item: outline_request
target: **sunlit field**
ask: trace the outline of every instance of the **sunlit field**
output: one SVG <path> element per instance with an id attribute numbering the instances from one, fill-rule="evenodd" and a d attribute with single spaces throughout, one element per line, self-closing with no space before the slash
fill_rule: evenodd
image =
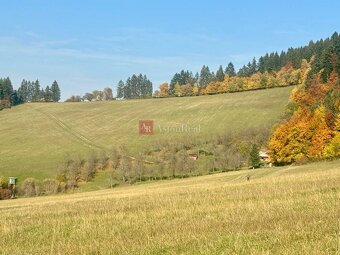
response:
<path id="1" fill-rule="evenodd" d="M 203 137 L 209 137 L 229 131 L 243 131 L 249 129 L 261 129 L 271 128 L 278 120 L 283 113 L 289 97 L 292 87 L 209 96 L 178 98 L 100 102 L 66 103 L 29 103 L 4 110 L 0 112 L 0 176 L 17 176 L 21 181 L 28 177 L 42 179 L 55 176 L 57 167 L 68 153 L 72 157 L 79 154 L 83 155 L 91 151 L 109 150 L 113 146 L 126 145 L 132 153 L 146 149 L 154 143 L 163 139 L 180 139 L 189 135 L 189 133 L 167 132 L 160 132 L 168 127 L 177 127 L 183 124 L 191 128 L 199 129 L 198 136 Z M 138 132 L 138 126 L 139 120 L 154 120 L 154 136 L 141 136 Z"/>
<path id="2" fill-rule="evenodd" d="M 182 179 L 159 181 L 98 191 L 54 196 L 0 201 L 0 254 L 7 254 L 319 254 L 340 254 L 340 161 L 315 163 L 307 165 L 232 172 Z M 246 180 L 246 175 L 250 175 L 250 181 Z"/>

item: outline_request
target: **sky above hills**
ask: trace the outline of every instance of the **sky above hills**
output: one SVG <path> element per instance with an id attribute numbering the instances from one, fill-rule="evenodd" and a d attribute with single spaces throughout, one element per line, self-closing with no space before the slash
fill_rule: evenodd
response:
<path id="1" fill-rule="evenodd" d="M 14 0 L 1 2 L 0 67 L 0 77 L 10 77 L 16 89 L 23 78 L 32 80 L 39 79 L 42 86 L 50 85 L 56 79 L 61 87 L 63 100 L 73 94 L 80 94 L 109 86 L 114 89 L 119 80 L 124 80 L 133 73 L 144 73 L 152 81 L 155 89 L 161 82 L 170 81 L 174 73 L 186 68 L 194 72 L 199 71 L 203 65 L 208 65 L 214 72 L 221 63 L 224 67 L 231 60 L 237 69 L 254 57 L 258 57 L 268 52 L 285 50 L 290 47 L 304 46 L 311 40 L 316 40 L 330 36 L 340 28 L 340 1 L 268 1 L 184 1 L 174 0 L 170 1 L 106 0 L 84 0 L 80 1 L 58 0 L 54 1 L 38 0 Z"/>

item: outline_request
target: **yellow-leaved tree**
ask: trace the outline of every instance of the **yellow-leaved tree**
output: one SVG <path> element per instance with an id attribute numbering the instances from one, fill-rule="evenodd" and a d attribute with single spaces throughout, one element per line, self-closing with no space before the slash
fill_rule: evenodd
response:
<path id="1" fill-rule="evenodd" d="M 326 158 L 333 158 L 340 157 L 340 112 L 337 116 L 337 118 L 335 124 L 335 129 L 333 133 L 334 135 L 333 139 L 330 142 L 324 149 L 323 152 L 323 156 Z"/>

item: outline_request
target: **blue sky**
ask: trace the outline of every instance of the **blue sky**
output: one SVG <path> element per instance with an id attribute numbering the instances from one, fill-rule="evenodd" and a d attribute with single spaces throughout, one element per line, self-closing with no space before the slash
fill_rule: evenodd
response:
<path id="1" fill-rule="evenodd" d="M 340 1 L 294 1 L 290 0 L 282 1 L 178 1 L 96 0 L 54 0 L 15 0 L 9 1 L 1 0 L 0 5 L 1 16 L 0 29 L 0 77 L 10 77 L 15 87 L 19 85 L 22 79 L 39 80 L 43 86 L 49 85 L 56 79 L 61 87 L 63 100 L 73 94 L 80 94 L 109 86 L 115 90 L 116 85 L 120 79 L 124 80 L 133 73 L 145 73 L 153 83 L 155 90 L 161 82 L 169 81 L 175 72 L 186 69 L 196 72 L 205 64 L 215 71 L 221 63 L 224 67 L 231 60 L 237 68 L 250 61 L 253 56 L 258 57 L 267 52 L 285 50 L 289 47 L 302 46 L 313 40 L 327 37 L 340 28 Z"/>

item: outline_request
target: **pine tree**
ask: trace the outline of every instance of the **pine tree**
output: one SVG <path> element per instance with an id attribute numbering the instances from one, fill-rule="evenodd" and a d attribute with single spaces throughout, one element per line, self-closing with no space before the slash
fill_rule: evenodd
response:
<path id="1" fill-rule="evenodd" d="M 177 83 L 181 86 L 186 84 L 190 84 L 192 85 L 196 83 L 198 81 L 199 77 L 198 73 L 194 76 L 192 72 L 183 70 L 182 69 L 180 73 L 176 73 L 171 80 L 170 85 L 169 93 L 170 95 L 174 95 L 174 92 L 175 86 Z"/>
<path id="2" fill-rule="evenodd" d="M 11 100 L 11 105 L 13 105 L 13 106 L 21 104 L 22 102 L 19 96 L 18 97 L 18 93 L 15 89 L 11 95 L 11 98 L 10 102 Z"/>
<path id="3" fill-rule="evenodd" d="M 201 70 L 200 74 L 200 78 L 199 82 L 200 88 L 205 88 L 212 80 L 212 75 L 209 69 L 209 67 L 204 65 Z"/>
<path id="4" fill-rule="evenodd" d="M 40 97 L 39 99 L 40 95 L 40 84 L 39 80 L 34 81 L 36 82 L 32 82 L 33 90 L 32 101 L 36 102 L 39 101 Z"/>
<path id="5" fill-rule="evenodd" d="M 257 63 L 255 58 L 253 58 L 250 68 L 250 74 L 253 74 L 257 72 L 258 68 Z"/>
<path id="6" fill-rule="evenodd" d="M 34 93 L 34 87 L 31 81 L 28 81 L 27 86 L 27 100 L 28 102 L 32 102 L 33 101 Z"/>
<path id="7" fill-rule="evenodd" d="M 53 101 L 53 94 L 49 86 L 46 86 L 45 90 L 44 97 L 45 102 L 49 102 Z"/>
<path id="8" fill-rule="evenodd" d="M 2 99 L 10 101 L 11 94 L 13 93 L 13 88 L 11 82 L 11 81 L 8 77 L 4 79 L 0 79 L 0 100 L 2 100 Z"/>
<path id="9" fill-rule="evenodd" d="M 262 57 L 259 58 L 258 69 L 261 73 L 264 73 L 266 69 L 265 66 L 264 57 L 260 56 Z"/>
<path id="10" fill-rule="evenodd" d="M 221 64 L 220 66 L 216 73 L 216 80 L 221 82 L 224 81 L 224 72 Z"/>
<path id="11" fill-rule="evenodd" d="M 45 101 L 45 92 L 44 88 L 41 88 L 39 96 L 39 99 L 44 99 Z"/>
<path id="12" fill-rule="evenodd" d="M 259 168 L 260 166 L 260 160 L 259 151 L 258 147 L 254 144 L 253 143 L 250 153 L 250 160 L 251 166 L 255 168 Z"/>
<path id="13" fill-rule="evenodd" d="M 236 76 L 234 65 L 233 66 L 232 62 L 229 62 L 229 63 L 226 68 L 225 70 L 225 74 L 229 76 L 229 77 Z"/>
<path id="14" fill-rule="evenodd" d="M 52 83 L 50 90 L 51 90 L 51 92 L 52 98 L 50 98 L 54 101 L 52 102 L 58 102 L 60 99 L 61 94 L 59 86 L 56 80 Z"/>
<path id="15" fill-rule="evenodd" d="M 124 89 L 125 85 L 123 81 L 121 79 L 118 83 L 117 88 L 117 98 L 124 98 Z"/>
<path id="16" fill-rule="evenodd" d="M 28 82 L 24 79 L 21 83 L 21 85 L 18 90 L 18 95 L 21 101 L 25 103 L 26 102 L 28 101 Z"/>

